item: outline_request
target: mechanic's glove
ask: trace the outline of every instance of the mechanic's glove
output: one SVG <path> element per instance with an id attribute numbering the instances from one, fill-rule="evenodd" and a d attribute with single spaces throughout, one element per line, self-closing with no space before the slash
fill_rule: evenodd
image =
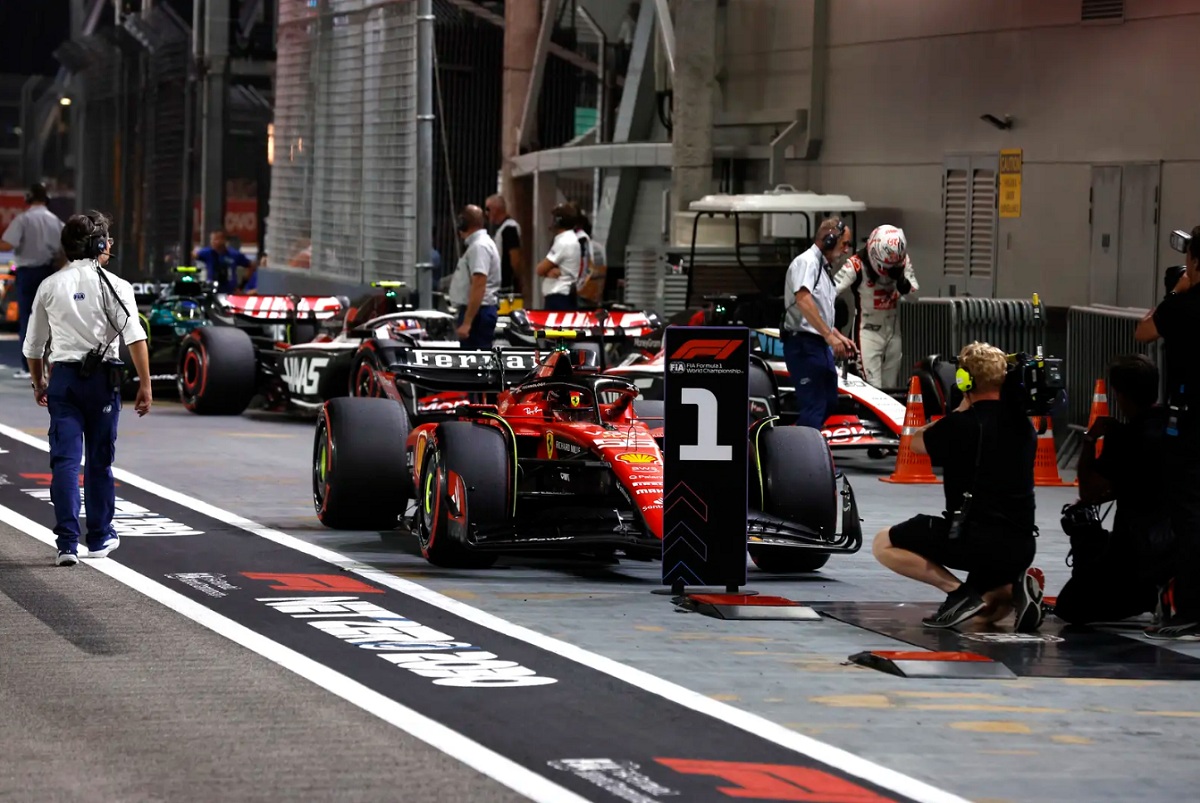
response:
<path id="1" fill-rule="evenodd" d="M 912 288 L 911 283 L 907 278 L 903 276 L 897 280 L 897 291 L 902 295 L 906 295 L 911 292 Z"/>

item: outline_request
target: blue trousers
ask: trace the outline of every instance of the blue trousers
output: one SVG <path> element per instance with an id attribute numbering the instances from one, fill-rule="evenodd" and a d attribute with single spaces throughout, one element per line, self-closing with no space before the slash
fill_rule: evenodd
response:
<path id="1" fill-rule="evenodd" d="M 52 264 L 42 266 L 23 266 L 18 268 L 16 272 L 15 287 L 18 304 L 18 342 L 22 346 L 26 335 L 28 323 L 39 286 L 47 278 L 55 272 Z M 21 357 L 23 369 L 28 370 L 28 362 L 23 353 Z"/>
<path id="2" fill-rule="evenodd" d="M 545 310 L 561 311 L 576 310 L 578 307 L 576 294 L 552 294 L 544 296 L 544 302 L 543 306 Z"/>
<path id="3" fill-rule="evenodd" d="M 820 430 L 828 416 L 836 409 L 838 398 L 837 374 L 832 350 L 819 335 L 801 334 L 786 334 L 783 345 L 784 359 L 794 385 L 798 411 L 797 425 L 810 427 Z"/>
<path id="4" fill-rule="evenodd" d="M 468 337 L 460 342 L 462 348 L 470 350 L 490 350 L 494 344 L 495 330 L 498 319 L 498 306 L 493 305 L 489 306 L 481 306 L 472 322 Z M 457 314 L 456 325 L 461 325 L 465 317 L 465 308 L 460 308 Z"/>
<path id="5" fill-rule="evenodd" d="M 115 446 L 121 402 L 119 391 L 113 388 L 107 364 L 87 378 L 80 378 L 78 364 L 58 363 L 52 367 L 47 396 L 51 421 L 48 435 L 52 470 L 51 498 L 55 511 L 56 523 L 53 529 L 59 551 L 76 551 L 80 535 L 79 513 L 81 505 L 79 479 L 81 458 L 86 453 L 83 483 L 88 546 L 97 548 L 111 532 L 115 503 L 115 488 L 111 469 L 115 456 Z"/>

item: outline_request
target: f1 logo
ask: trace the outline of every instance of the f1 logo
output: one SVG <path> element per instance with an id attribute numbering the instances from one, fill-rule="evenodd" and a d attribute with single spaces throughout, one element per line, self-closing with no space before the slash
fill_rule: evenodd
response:
<path id="1" fill-rule="evenodd" d="M 728 358 L 738 347 L 742 341 L 738 340 L 693 340 L 684 344 L 671 355 L 670 360 L 682 360 L 709 357 L 718 361 Z"/>

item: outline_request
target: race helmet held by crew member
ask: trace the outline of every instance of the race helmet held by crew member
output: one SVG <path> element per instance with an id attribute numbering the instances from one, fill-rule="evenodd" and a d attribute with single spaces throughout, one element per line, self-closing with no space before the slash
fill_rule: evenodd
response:
<path id="1" fill-rule="evenodd" d="M 892 275 L 894 279 L 902 274 L 906 261 L 907 252 L 905 235 L 902 229 L 891 225 L 883 225 L 874 229 L 868 238 L 867 251 L 871 266 L 876 273 Z"/>

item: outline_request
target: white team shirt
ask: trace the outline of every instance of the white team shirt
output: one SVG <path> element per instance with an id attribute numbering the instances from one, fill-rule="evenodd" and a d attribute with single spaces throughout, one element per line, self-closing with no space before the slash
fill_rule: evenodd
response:
<path id="1" fill-rule="evenodd" d="M 468 236 L 465 241 L 466 248 L 456 267 L 449 290 L 450 301 L 457 306 L 465 308 L 469 303 L 470 286 L 473 275 L 480 274 L 487 276 L 485 292 L 480 306 L 497 306 L 501 279 L 501 261 L 499 252 L 493 239 L 489 237 L 486 231 L 481 229 Z"/>
<path id="2" fill-rule="evenodd" d="M 132 286 L 125 280 L 104 269 L 104 274 L 118 294 L 125 310 L 98 276 L 100 269 L 96 259 L 74 260 L 43 281 L 39 288 L 34 302 L 22 351 L 27 359 L 42 359 L 48 341 L 51 346 L 50 363 L 80 361 L 94 348 L 112 341 L 103 357 L 108 360 L 117 360 L 120 339 L 129 344 L 146 339 L 146 334 L 141 325 Z"/>
<path id="3" fill-rule="evenodd" d="M 579 237 L 574 231 L 569 230 L 558 233 L 546 258 L 560 269 L 560 277 L 542 277 L 542 296 L 569 294 L 579 277 L 581 268 L 581 251 Z"/>
<path id="4" fill-rule="evenodd" d="M 61 247 L 61 234 L 64 224 L 56 215 L 43 205 L 32 205 L 29 209 L 14 218 L 3 234 L 0 239 L 14 246 L 14 262 L 17 267 L 50 265 Z"/>
<path id="5" fill-rule="evenodd" d="M 821 335 L 807 320 L 794 299 L 797 292 L 806 288 L 812 294 L 822 318 L 830 328 L 834 328 L 836 289 L 829 271 L 829 263 L 815 244 L 806 251 L 797 256 L 789 266 L 785 281 L 785 301 L 787 305 L 785 327 L 789 331 Z"/>

